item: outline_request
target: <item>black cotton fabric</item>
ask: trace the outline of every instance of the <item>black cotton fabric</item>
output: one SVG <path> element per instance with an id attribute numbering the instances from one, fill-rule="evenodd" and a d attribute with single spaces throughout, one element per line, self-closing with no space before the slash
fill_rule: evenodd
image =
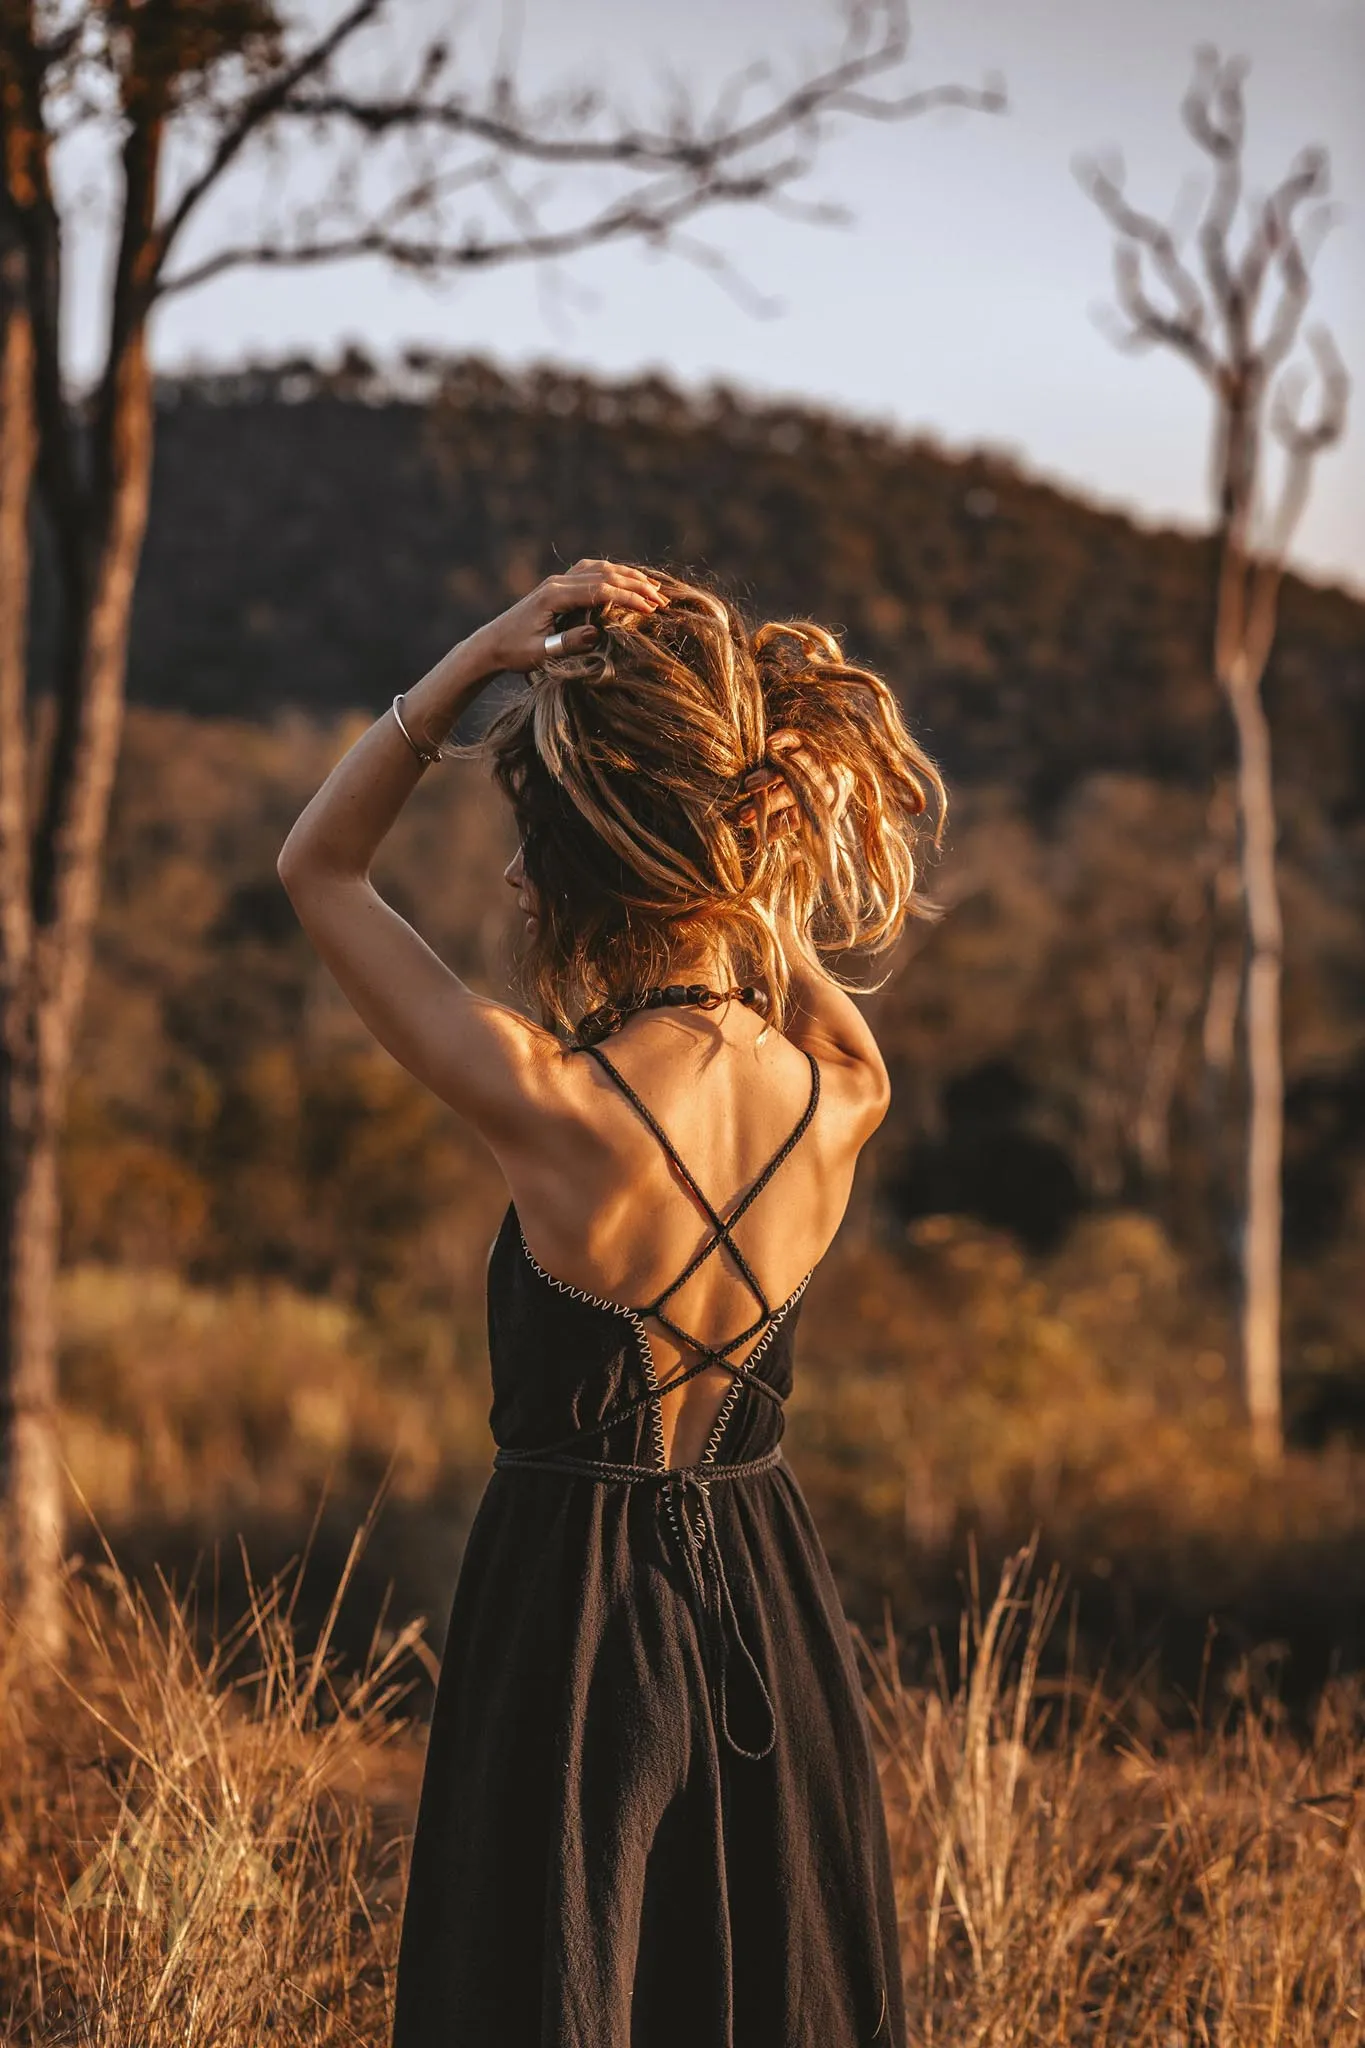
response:
<path id="1" fill-rule="evenodd" d="M 491 1250 L 487 1282 L 495 1438 L 500 1462 L 482 1495 L 459 1574 L 434 1708 L 402 1929 L 392 2048 L 906 2048 L 897 1918 L 885 1818 L 854 1645 L 808 1504 L 779 1447 L 803 1286 L 765 1316 L 756 1341 L 728 1357 L 735 1375 L 699 1465 L 668 1470 L 644 1311 L 600 1300 L 559 1282 L 535 1263 L 510 1206 Z"/>

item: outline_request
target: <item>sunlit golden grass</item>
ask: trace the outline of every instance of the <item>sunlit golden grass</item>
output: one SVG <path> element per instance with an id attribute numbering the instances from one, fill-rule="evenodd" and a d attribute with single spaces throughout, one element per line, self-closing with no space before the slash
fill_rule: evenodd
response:
<path id="1" fill-rule="evenodd" d="M 1130 1601 L 1148 1622 L 1178 1614 L 1197 1644 L 1208 1614 L 1229 1619 L 1240 1638 L 1351 1634 L 1365 1595 L 1365 1457 L 1342 1442 L 1315 1453 L 1291 1450 L 1273 1473 L 1254 1465 L 1230 1370 L 1231 1333 L 1197 1295 L 1159 1227 L 1141 1215 L 1110 1214 L 1080 1223 L 1059 1255 L 1033 1262 L 1006 1236 L 957 1217 L 932 1217 L 912 1226 L 895 1257 L 879 1246 L 839 1249 L 810 1292 L 786 1442 L 851 1606 L 866 1618 L 888 1594 L 901 1625 L 937 1608 L 970 1536 L 998 1558 L 1040 1527 L 1048 1554 L 1064 1558 L 1082 1592 L 1086 1635 L 1105 1639 Z"/>
<path id="2" fill-rule="evenodd" d="M 381 1476 L 400 1499 L 421 1499 L 484 1474 L 492 1451 L 486 1423 L 488 1396 L 480 1326 L 472 1337 L 449 1317 L 396 1316 L 381 1332 L 341 1303 L 274 1283 L 243 1279 L 219 1289 L 197 1287 L 169 1269 L 83 1265 L 63 1274 L 60 1292 L 62 1367 L 61 1447 L 80 1502 L 88 1503 L 104 1526 L 119 1530 L 148 1515 L 204 1525 L 262 1510 L 305 1517 L 323 1484 L 369 1498 Z"/>
<path id="3" fill-rule="evenodd" d="M 1328 1688 L 1307 1733 L 1297 1733 L 1246 1676 L 1178 1728 L 1101 1691 L 1041 1675 L 1064 1605 L 1056 1579 L 1039 1580 L 1027 1552 L 1012 1560 L 989 1607 L 972 1595 L 958 1654 L 924 1687 L 905 1683 L 896 1644 L 862 1642 L 882 1760 L 903 1925 L 910 2043 L 928 2048 L 1356 2048 L 1365 2030 L 1365 1699 L 1346 1685 Z M 108 1565 L 72 1583 L 74 1655 L 62 1676 L 28 1662 L 11 1636 L 0 1701 L 0 1880 L 8 1905 L 0 1964 L 0 2020 L 14 2048 L 258 2048 L 263 2041 L 384 2048 L 401 1896 L 402 1852 L 420 1768 L 420 1737 L 401 1717 L 403 1679 L 420 1647 L 402 1635 L 344 1682 L 323 1641 L 305 1656 L 295 1645 L 286 1581 L 258 1590 L 245 1620 L 224 1643 L 203 1642 L 192 1605 L 147 1598 Z"/>
<path id="4" fill-rule="evenodd" d="M 416 1628 L 380 1640 L 363 1670 L 342 1679 L 329 1645 L 344 1583 L 314 1648 L 297 1648 L 287 1579 L 253 1590 L 246 1617 L 220 1641 L 203 1635 L 196 1601 L 148 1597 L 108 1563 L 71 1584 L 71 1657 L 65 1669 L 25 1664 L 21 1645 L 12 1638 L 0 1712 L 0 1882 L 7 1900 L 1 2007 L 6 2041 L 116 2048 L 228 2048 L 270 2042 L 337 2044 L 381 2039 L 391 1972 L 401 1871 L 399 1824 L 383 1819 L 397 1786 L 406 1809 L 398 1706 L 415 1666 Z"/>
<path id="5" fill-rule="evenodd" d="M 1307 1737 L 1290 1735 L 1273 1696 L 1259 1694 L 1244 1671 L 1214 1715 L 1202 1709 L 1186 1727 L 1164 1728 L 1091 1687 L 1041 1677 L 1044 1651 L 1062 1608 L 1056 1577 L 1029 1586 L 1029 1552 L 1007 1565 L 996 1597 L 984 1614 L 974 1594 L 959 1644 L 961 1683 L 906 1688 L 893 1649 L 867 1650 L 872 1714 L 881 1742 L 901 1901 L 911 2042 L 955 2048 L 1063 2048 L 1355 2048 L 1365 2031 L 1365 1695 L 1350 1685 L 1326 1690 Z"/>

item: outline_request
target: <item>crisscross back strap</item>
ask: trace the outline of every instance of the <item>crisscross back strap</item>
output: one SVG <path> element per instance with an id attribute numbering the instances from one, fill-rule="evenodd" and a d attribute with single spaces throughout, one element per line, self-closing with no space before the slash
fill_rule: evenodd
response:
<path id="1" fill-rule="evenodd" d="M 720 1216 L 651 1110 L 597 1045 L 577 1048 L 591 1053 L 648 1125 L 712 1224 L 710 1236 L 681 1272 L 640 1314 L 651 1315 L 682 1344 L 702 1354 L 703 1360 L 728 1365 L 727 1354 L 759 1333 L 774 1315 L 762 1287 L 732 1235 L 733 1227 L 752 1205 L 809 1127 L 820 1097 L 820 1069 L 815 1057 L 806 1051 L 811 1077 L 810 1096 L 801 1118 L 749 1188 L 726 1217 Z M 709 1346 L 662 1314 L 663 1306 L 722 1244 L 729 1253 L 762 1311 L 753 1323 L 722 1346 Z"/>

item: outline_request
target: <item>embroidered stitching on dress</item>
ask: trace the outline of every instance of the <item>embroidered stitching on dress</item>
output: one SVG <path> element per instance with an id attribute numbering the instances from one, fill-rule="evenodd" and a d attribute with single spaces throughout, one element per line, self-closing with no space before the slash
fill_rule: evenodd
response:
<path id="1" fill-rule="evenodd" d="M 713 1463 L 730 1416 L 745 1385 L 745 1378 L 735 1377 L 732 1382 L 714 1421 L 711 1433 L 703 1450 L 701 1463 Z M 778 1328 L 798 1302 L 812 1277 L 812 1272 L 804 1278 L 790 1297 L 774 1314 L 767 1328 L 744 1364 L 742 1371 L 747 1376 L 770 1344 Z"/>
<path id="2" fill-rule="evenodd" d="M 632 1324 L 648 1391 L 652 1396 L 649 1407 L 654 1454 L 657 1470 L 668 1469 L 662 1422 L 662 1396 L 651 1341 L 643 1318 L 633 1309 L 565 1282 L 552 1274 L 537 1262 L 519 1225 L 518 1233 L 524 1258 L 539 1277 L 556 1291 L 627 1319 Z M 727 1424 L 745 1384 L 745 1377 L 733 1377 L 698 1462 L 713 1464 Z M 769 1346 L 777 1330 L 799 1300 L 814 1274 L 809 1272 L 777 1311 L 740 1370 L 746 1377 Z M 677 1532 L 677 1522 L 673 1499 L 669 1494 L 664 1503 Z M 704 1517 L 699 1515 L 695 1528 L 699 1543 L 704 1539 Z"/>
<path id="3" fill-rule="evenodd" d="M 519 1231 L 521 1247 L 527 1261 L 541 1278 L 557 1291 L 620 1315 L 639 1325 L 642 1320 L 636 1311 L 622 1304 L 605 1299 L 557 1278 L 541 1266 L 532 1254 L 523 1232 Z"/>
<path id="4" fill-rule="evenodd" d="M 605 1299 L 561 1280 L 543 1268 L 535 1258 L 519 1226 L 521 1247 L 528 1264 L 551 1287 L 566 1295 L 623 1317 L 631 1323 L 636 1339 L 648 1392 L 653 1396 L 649 1407 L 654 1453 L 658 1469 L 666 1469 L 667 1462 L 663 1437 L 661 1410 L 661 1393 L 650 1337 L 642 1317 L 626 1305 Z M 671 1512 L 671 1499 L 667 1504 Z"/>

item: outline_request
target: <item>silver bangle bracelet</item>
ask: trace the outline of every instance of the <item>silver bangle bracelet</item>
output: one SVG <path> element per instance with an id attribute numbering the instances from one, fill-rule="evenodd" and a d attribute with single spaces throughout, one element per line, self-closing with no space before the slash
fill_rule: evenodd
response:
<path id="1" fill-rule="evenodd" d="M 399 729 L 421 765 L 426 766 L 444 760 L 445 756 L 441 745 L 424 746 L 416 740 L 408 729 L 402 717 L 400 708 L 404 701 L 404 693 L 399 693 L 392 702 L 392 712 Z"/>

